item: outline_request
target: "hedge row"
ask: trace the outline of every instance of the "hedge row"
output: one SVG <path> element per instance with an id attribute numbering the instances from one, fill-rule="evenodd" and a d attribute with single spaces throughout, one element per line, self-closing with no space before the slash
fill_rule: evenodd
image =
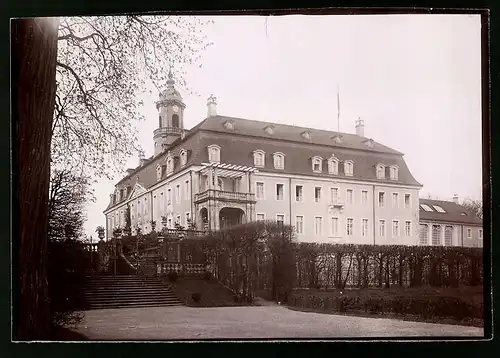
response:
<path id="1" fill-rule="evenodd" d="M 426 318 L 453 318 L 459 320 L 467 318 L 483 318 L 483 303 L 470 303 L 456 297 L 439 297 L 425 298 L 403 297 L 372 298 L 360 297 L 351 297 L 347 296 L 341 297 L 308 295 L 309 296 L 301 296 L 293 295 L 289 303 L 291 306 L 314 309 L 329 310 L 340 312 L 363 312 L 373 314 L 391 313 L 401 315 L 414 315 Z"/>

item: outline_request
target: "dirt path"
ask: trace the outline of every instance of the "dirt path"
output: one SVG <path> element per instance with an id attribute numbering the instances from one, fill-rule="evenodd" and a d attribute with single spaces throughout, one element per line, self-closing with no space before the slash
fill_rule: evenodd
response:
<path id="1" fill-rule="evenodd" d="M 481 337 L 484 329 L 473 327 L 412 322 L 389 319 L 345 316 L 293 311 L 279 306 L 203 308 L 183 307 L 135 308 L 98 310 L 88 311 L 77 331 L 92 340 L 162 340 L 185 339 L 191 340 L 208 339 L 248 339 L 323 338 L 414 337 L 446 336 L 451 337 Z"/>

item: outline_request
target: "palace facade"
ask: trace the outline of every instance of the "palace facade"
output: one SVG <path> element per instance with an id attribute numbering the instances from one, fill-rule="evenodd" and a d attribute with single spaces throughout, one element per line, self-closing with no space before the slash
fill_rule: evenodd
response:
<path id="1" fill-rule="evenodd" d="M 138 167 L 127 171 L 127 175 L 117 183 L 105 211 L 107 236 L 111 238 L 113 228 L 125 226 L 125 212 L 130 207 L 132 228 L 139 226 L 145 232 L 151 231 L 151 221 L 156 221 L 156 229 L 161 229 L 163 220 L 168 228 L 173 228 L 176 222 L 185 227 L 192 221 L 198 229 L 215 230 L 243 222 L 259 220 L 273 220 L 294 226 L 299 241 L 369 244 L 392 244 L 419 245 L 419 191 L 422 186 L 412 175 L 401 153 L 364 136 L 364 124 L 362 120 L 355 121 L 356 135 L 224 116 L 217 114 L 216 98 L 212 96 L 208 99 L 208 117 L 189 130 L 184 128 L 184 112 L 186 107 L 170 73 L 166 91 L 162 92 L 156 105 L 159 113 L 158 128 L 153 132 L 154 156 L 147 159 L 142 156 Z"/>

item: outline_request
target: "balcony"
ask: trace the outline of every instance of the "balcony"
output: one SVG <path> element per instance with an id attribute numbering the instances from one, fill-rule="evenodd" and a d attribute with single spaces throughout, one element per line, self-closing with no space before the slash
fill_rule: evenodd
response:
<path id="1" fill-rule="evenodd" d="M 199 194 L 195 194 L 195 203 L 200 203 L 206 201 L 210 199 L 222 201 L 233 202 L 255 202 L 255 194 L 251 193 L 245 193 L 224 191 L 211 189 L 209 189 Z"/>
<path id="2" fill-rule="evenodd" d="M 154 137 L 160 136 L 171 135 L 181 135 L 181 133 L 186 130 L 184 130 L 180 128 L 170 127 L 164 127 L 160 128 L 157 128 L 153 133 Z"/>

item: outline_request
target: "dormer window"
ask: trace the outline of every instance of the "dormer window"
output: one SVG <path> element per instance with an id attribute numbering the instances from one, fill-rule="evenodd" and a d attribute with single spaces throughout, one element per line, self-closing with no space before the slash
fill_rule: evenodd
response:
<path id="1" fill-rule="evenodd" d="M 161 165 L 158 164 L 156 167 L 157 182 L 158 181 L 160 181 L 162 176 L 162 170 Z"/>
<path id="2" fill-rule="evenodd" d="M 174 159 L 171 154 L 172 153 L 168 152 L 166 162 L 166 174 L 169 175 L 174 171 Z"/>
<path id="3" fill-rule="evenodd" d="M 274 134 L 274 129 L 275 127 L 271 125 L 267 126 L 264 129 L 266 133 L 270 135 Z"/>
<path id="4" fill-rule="evenodd" d="M 353 176 L 353 164 L 354 164 L 352 160 L 349 160 L 344 162 L 344 174 L 347 176 Z"/>
<path id="5" fill-rule="evenodd" d="M 234 129 L 234 125 L 233 121 L 227 120 L 229 121 L 224 122 L 224 124 L 223 124 L 225 128 L 225 129 L 229 130 L 233 130 Z"/>
<path id="6" fill-rule="evenodd" d="M 312 158 L 312 168 L 313 172 L 318 173 L 322 172 L 322 164 L 323 158 L 319 157 L 320 156 L 316 156 Z"/>
<path id="7" fill-rule="evenodd" d="M 378 179 L 385 179 L 385 166 L 386 165 L 378 163 L 376 167 L 376 174 Z"/>
<path id="8" fill-rule="evenodd" d="M 187 150 L 183 149 L 180 152 L 180 159 L 181 167 L 184 167 L 186 165 L 187 161 Z"/>
<path id="9" fill-rule="evenodd" d="M 301 135 L 304 139 L 309 140 L 311 139 L 311 131 L 309 130 L 307 130 L 303 132 L 302 131 Z"/>
<path id="10" fill-rule="evenodd" d="M 329 158 L 328 163 L 328 170 L 329 174 L 339 175 L 338 174 L 338 167 L 339 161 L 333 154 L 332 157 Z"/>
<path id="11" fill-rule="evenodd" d="M 253 152 L 254 158 L 254 166 L 259 167 L 264 167 L 265 165 L 265 152 L 261 150 L 256 150 Z"/>
<path id="12" fill-rule="evenodd" d="M 392 165 L 390 168 L 390 179 L 393 180 L 398 180 L 398 169 L 399 169 L 397 165 Z"/>
<path id="13" fill-rule="evenodd" d="M 334 136 L 333 135 L 332 140 L 337 144 L 342 144 L 344 140 L 343 139 L 342 135 L 338 134 Z"/>
<path id="14" fill-rule="evenodd" d="M 220 162 L 220 151 L 221 147 L 215 144 L 213 145 L 208 146 L 208 151 L 209 161 L 212 162 Z"/>
<path id="15" fill-rule="evenodd" d="M 284 154 L 280 152 L 277 152 L 273 154 L 274 162 L 274 168 L 277 169 L 284 169 Z"/>
<path id="16" fill-rule="evenodd" d="M 363 142 L 367 147 L 372 148 L 373 148 L 374 143 L 373 139 L 368 139 Z"/>

